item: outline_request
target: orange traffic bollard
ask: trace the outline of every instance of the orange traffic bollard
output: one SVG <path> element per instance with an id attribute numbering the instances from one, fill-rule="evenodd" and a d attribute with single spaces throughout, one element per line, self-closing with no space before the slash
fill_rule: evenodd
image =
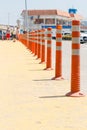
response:
<path id="1" fill-rule="evenodd" d="M 54 80 L 56 79 L 59 80 L 63 79 L 62 76 L 62 25 L 57 25 L 56 30 L 56 56 L 55 69 L 55 77 L 51 79 L 55 79 Z"/>
<path id="2" fill-rule="evenodd" d="M 38 54 L 37 55 L 37 59 L 40 58 L 40 50 L 41 52 L 40 47 L 40 30 L 38 30 L 38 39 L 37 50 L 38 48 L 37 52 Z"/>
<path id="3" fill-rule="evenodd" d="M 46 66 L 45 70 L 52 70 L 52 46 L 51 48 L 52 40 L 52 28 L 48 27 L 50 28 L 47 28 L 47 55 L 46 62 Z"/>
<path id="4" fill-rule="evenodd" d="M 42 32 L 41 37 L 42 44 L 41 45 L 41 62 L 39 63 L 45 63 L 45 29 L 42 29 L 41 32 Z"/>
<path id="5" fill-rule="evenodd" d="M 80 92 L 80 21 L 76 20 L 73 20 L 72 23 L 72 59 L 71 64 L 72 62 L 71 67 L 71 92 L 67 93 L 66 96 L 77 97 L 85 96 Z"/>
<path id="6" fill-rule="evenodd" d="M 34 31 L 32 31 L 31 42 L 31 49 L 33 55 L 34 52 Z"/>
<path id="7" fill-rule="evenodd" d="M 35 31 L 33 31 L 33 35 L 31 36 L 33 36 L 32 41 L 32 46 L 33 44 L 32 49 L 32 53 L 35 54 Z"/>
<path id="8" fill-rule="evenodd" d="M 29 33 L 27 33 L 27 49 L 29 49 Z"/>
<path id="9" fill-rule="evenodd" d="M 29 35 L 29 48 L 31 52 L 32 50 L 32 41 L 31 43 L 32 39 L 32 32 L 30 32 Z"/>
<path id="10" fill-rule="evenodd" d="M 37 36 L 37 31 L 35 31 L 35 56 L 37 56 L 37 38 L 38 34 Z"/>

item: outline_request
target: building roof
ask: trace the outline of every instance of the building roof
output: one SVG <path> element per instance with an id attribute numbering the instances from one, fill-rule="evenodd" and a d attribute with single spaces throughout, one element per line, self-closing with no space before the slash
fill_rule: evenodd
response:
<path id="1" fill-rule="evenodd" d="M 84 17 L 78 14 L 70 14 L 71 18 L 73 19 L 73 18 L 77 20 L 82 20 Z"/>
<path id="2" fill-rule="evenodd" d="M 69 18 L 74 18 L 80 20 L 84 19 L 82 18 L 84 17 L 78 14 L 69 14 L 68 12 L 60 10 L 52 9 L 54 10 L 50 9 L 52 10 L 28 10 L 28 15 L 32 16 L 37 15 L 56 15 Z M 23 16 L 25 14 L 25 10 L 23 10 L 22 13 Z"/>
<path id="3" fill-rule="evenodd" d="M 61 10 L 57 10 L 57 15 L 65 17 L 70 17 L 69 13 Z"/>
<path id="4" fill-rule="evenodd" d="M 64 11 L 58 10 L 28 10 L 28 15 L 32 16 L 33 15 L 57 15 L 65 17 L 70 17 L 69 13 Z M 24 14 L 25 10 L 24 11 L 23 9 L 22 14 Z"/>

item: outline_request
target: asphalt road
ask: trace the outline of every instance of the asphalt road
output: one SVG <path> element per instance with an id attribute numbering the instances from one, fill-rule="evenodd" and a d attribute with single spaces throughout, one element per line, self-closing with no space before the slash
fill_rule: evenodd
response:
<path id="1" fill-rule="evenodd" d="M 71 80 L 71 50 L 72 52 L 71 47 L 72 41 L 64 41 L 63 39 L 62 44 L 62 74 L 65 79 Z M 87 56 L 86 58 L 87 54 L 87 43 L 83 43 L 85 44 L 80 44 L 80 85 L 81 91 L 82 91 L 87 94 Z M 56 41 L 54 40 L 52 40 L 52 65 L 54 69 L 55 67 L 55 45 Z"/>

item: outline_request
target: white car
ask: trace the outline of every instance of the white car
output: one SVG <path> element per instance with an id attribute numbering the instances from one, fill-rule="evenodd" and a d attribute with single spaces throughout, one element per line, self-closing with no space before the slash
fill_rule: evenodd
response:
<path id="1" fill-rule="evenodd" d="M 56 39 L 56 29 L 52 29 L 52 38 L 55 39 Z"/>
<path id="2" fill-rule="evenodd" d="M 80 43 L 82 43 L 82 44 L 87 42 L 87 32 L 81 32 L 80 35 Z"/>

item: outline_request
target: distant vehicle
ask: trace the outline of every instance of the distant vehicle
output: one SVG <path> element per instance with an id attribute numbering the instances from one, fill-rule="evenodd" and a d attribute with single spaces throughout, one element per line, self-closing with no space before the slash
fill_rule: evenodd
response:
<path id="1" fill-rule="evenodd" d="M 65 40 L 71 40 L 71 31 L 67 30 L 68 31 L 62 31 L 62 38 Z M 55 39 L 56 39 L 56 30 L 53 29 L 52 32 L 52 38 Z"/>
<path id="2" fill-rule="evenodd" d="M 87 42 L 87 32 L 81 32 L 80 35 L 80 43 L 82 44 Z"/>
<path id="3" fill-rule="evenodd" d="M 87 42 L 87 31 L 81 31 L 80 34 L 80 43 L 82 44 Z M 63 32 L 62 35 L 62 39 L 65 40 L 71 40 L 72 38 L 72 34 L 69 32 Z M 52 34 L 52 38 L 55 39 L 56 39 L 56 31 L 53 31 Z"/>
<path id="4" fill-rule="evenodd" d="M 62 35 L 62 39 L 65 40 L 71 40 L 72 38 L 72 37 L 71 33 L 63 33 Z"/>

